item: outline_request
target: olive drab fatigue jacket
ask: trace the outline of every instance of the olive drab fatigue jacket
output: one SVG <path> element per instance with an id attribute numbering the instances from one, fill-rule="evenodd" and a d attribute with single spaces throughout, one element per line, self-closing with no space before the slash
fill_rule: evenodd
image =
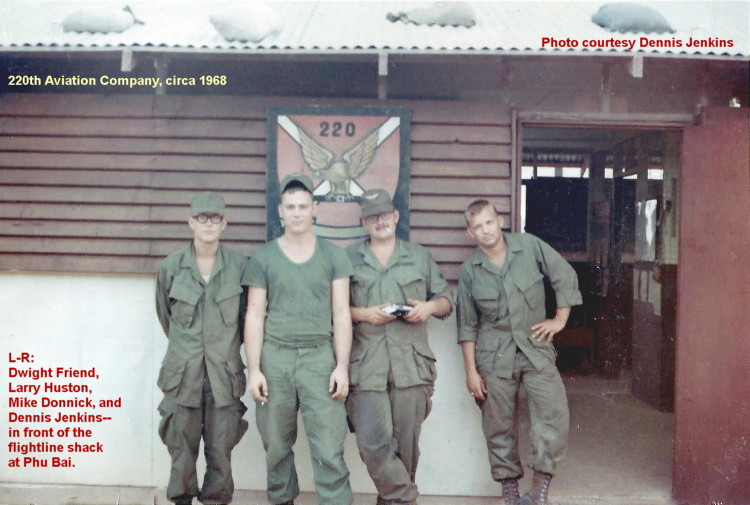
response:
<path id="1" fill-rule="evenodd" d="M 516 349 L 520 348 L 538 370 L 555 363 L 556 353 L 552 343 L 541 342 L 532 337 L 531 326 L 546 319 L 545 298 L 543 279 L 546 275 L 555 291 L 557 307 L 566 307 L 582 304 L 582 298 L 578 286 L 577 274 L 567 261 L 549 245 L 531 234 L 523 233 L 503 233 L 508 247 L 502 271 L 498 269 L 478 247 L 462 265 L 459 274 L 458 309 L 458 341 L 476 341 L 476 363 L 478 371 L 505 378 L 512 377 Z"/>
<path id="2" fill-rule="evenodd" d="M 205 363 L 205 370 L 210 382 L 216 406 L 221 407 L 233 404 L 244 394 L 246 383 L 243 363 L 240 355 L 241 337 L 239 325 L 240 302 L 242 291 L 240 282 L 248 261 L 245 257 L 220 244 L 213 270 L 208 282 L 204 281 L 195 260 L 192 243 L 163 259 L 157 278 L 156 295 L 157 316 L 170 342 L 156 383 L 165 394 L 174 397 L 179 406 L 200 407 Z"/>
<path id="3" fill-rule="evenodd" d="M 391 371 L 395 387 L 404 388 L 420 385 L 433 385 L 436 376 L 435 357 L 428 343 L 427 323 L 413 324 L 397 319 L 384 325 L 377 326 L 366 322 L 355 323 L 350 365 L 350 385 L 354 391 L 385 391 Z M 441 275 L 438 266 L 422 246 L 399 240 L 394 251 L 386 266 L 382 266 L 370 249 L 367 241 L 349 246 L 347 252 L 354 268 L 350 289 L 352 306 L 365 307 L 389 303 L 406 304 L 408 299 L 427 301 L 441 297 L 445 298 L 453 305 L 453 295 L 450 288 Z"/>

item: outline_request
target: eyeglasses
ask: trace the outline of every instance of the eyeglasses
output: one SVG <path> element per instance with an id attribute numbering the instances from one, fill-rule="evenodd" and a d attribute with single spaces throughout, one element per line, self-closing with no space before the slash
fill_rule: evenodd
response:
<path id="1" fill-rule="evenodd" d="M 213 214 L 209 215 L 205 214 L 199 214 L 193 218 L 201 224 L 205 224 L 209 221 L 214 224 L 220 224 L 223 219 L 223 215 Z"/>
<path id="2" fill-rule="evenodd" d="M 363 218 L 364 223 L 368 224 L 373 224 L 381 220 L 386 221 L 390 219 L 393 215 L 393 211 L 384 212 L 379 214 L 370 216 Z"/>

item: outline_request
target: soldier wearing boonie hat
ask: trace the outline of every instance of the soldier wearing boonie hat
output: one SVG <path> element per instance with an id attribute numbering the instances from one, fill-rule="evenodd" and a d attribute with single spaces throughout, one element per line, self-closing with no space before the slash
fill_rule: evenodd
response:
<path id="1" fill-rule="evenodd" d="M 246 431 L 248 424 L 242 417 L 247 408 L 240 400 L 245 390 L 246 378 L 240 354 L 241 341 L 239 316 L 242 290 L 240 283 L 248 259 L 220 243 L 220 234 L 227 225 L 224 199 L 214 192 L 203 192 L 192 198 L 188 223 L 193 230 L 192 242 L 164 259 L 159 270 L 156 287 L 156 309 L 158 318 L 169 341 L 157 383 L 165 395 L 158 408 L 162 418 L 159 427 L 159 435 L 168 448 L 172 462 L 166 498 L 178 505 L 190 504 L 195 496 L 204 504 L 226 504 L 232 500 L 234 486 L 231 468 L 231 451 Z M 196 464 L 201 438 L 205 446 L 206 468 L 202 488 L 198 488 Z"/>
<path id="2" fill-rule="evenodd" d="M 395 209 L 388 193 L 382 189 L 372 189 L 364 192 L 360 197 L 360 203 L 361 217 L 362 219 L 379 214 L 394 211 Z"/>
<path id="3" fill-rule="evenodd" d="M 361 221 L 370 236 L 364 242 L 347 247 L 347 252 L 354 267 L 350 292 L 354 336 L 350 366 L 350 394 L 347 400 L 347 413 L 354 428 L 360 454 L 377 489 L 379 505 L 414 503 L 418 495 L 415 478 L 419 456 L 418 443 L 422 424 L 431 409 L 431 396 L 436 375 L 435 357 L 428 343 L 427 320 L 432 316 L 443 318 L 451 314 L 453 302 L 452 293 L 434 261 L 423 247 L 398 239 L 395 231 L 400 216 L 386 190 L 370 189 L 360 196 Z M 394 304 L 407 307 L 392 313 L 388 306 Z"/>
<path id="4" fill-rule="evenodd" d="M 348 392 L 348 365 L 351 342 L 351 322 L 347 298 L 351 265 L 344 251 L 335 245 L 314 236 L 312 222 L 316 207 L 312 197 L 313 183 L 306 174 L 295 173 L 285 176 L 280 183 L 281 202 L 277 210 L 285 224 L 283 235 L 258 249 L 251 260 L 242 284 L 249 286 L 247 320 L 244 337 L 249 369 L 249 390 L 256 403 L 256 423 L 266 452 L 268 500 L 273 504 L 290 504 L 300 494 L 292 448 L 296 439 L 298 414 L 301 413 L 310 447 L 318 503 L 324 505 L 350 505 L 353 499 L 349 479 L 349 472 L 343 456 L 347 429 L 344 399 Z"/>

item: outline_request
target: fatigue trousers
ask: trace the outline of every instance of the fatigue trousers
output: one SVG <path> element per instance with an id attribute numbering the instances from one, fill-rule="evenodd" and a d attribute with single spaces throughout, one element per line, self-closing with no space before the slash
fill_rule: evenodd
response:
<path id="1" fill-rule="evenodd" d="M 429 413 L 431 405 L 432 386 L 418 386 L 400 389 L 389 383 L 388 391 L 355 391 L 350 393 L 346 403 L 348 416 L 354 428 L 360 456 L 365 464 L 378 492 L 378 504 L 409 502 L 416 500 L 418 493 L 415 478 L 420 453 L 418 445 L 422 424 Z"/>
<path id="2" fill-rule="evenodd" d="M 522 352 L 516 352 L 512 377 L 507 379 L 484 373 L 480 373 L 487 389 L 486 400 L 478 403 L 482 412 L 482 425 L 488 449 L 489 459 L 493 479 L 497 481 L 509 478 L 520 478 L 523 474 L 514 427 L 514 415 L 516 407 L 516 393 L 521 382 L 524 386 L 527 394 L 531 424 L 532 458 L 529 465 L 533 470 L 554 475 L 557 466 L 562 459 L 566 450 L 569 427 L 569 413 L 565 389 L 557 369 L 553 364 L 538 371 Z"/>
<path id="3" fill-rule="evenodd" d="M 267 494 L 270 502 L 276 504 L 291 502 L 299 493 L 298 480 L 292 448 L 297 438 L 297 412 L 301 412 L 306 434 L 309 442 L 318 503 L 322 505 L 350 505 L 353 499 L 349 478 L 349 472 L 344 459 L 344 443 L 347 432 L 346 414 L 343 400 L 334 400 L 328 391 L 330 376 L 335 366 L 335 358 L 331 339 L 315 347 L 295 348 L 264 342 L 261 356 L 261 369 L 266 378 L 268 386 L 268 402 L 256 405 L 256 422 L 266 452 L 267 474 Z"/>
<path id="4" fill-rule="evenodd" d="M 241 418 L 247 409 L 239 399 L 234 405 L 216 408 L 208 377 L 204 377 L 201 407 L 191 408 L 178 405 L 173 397 L 165 396 L 159 407 L 162 418 L 158 429 L 160 437 L 167 447 L 171 457 L 170 477 L 167 489 L 167 499 L 178 504 L 190 503 L 195 495 L 203 504 L 225 504 L 231 502 L 234 489 L 231 464 L 231 451 L 247 430 L 248 422 Z M 201 437 L 203 438 L 206 468 L 202 485 L 199 492 L 197 478 L 196 465 Z"/>

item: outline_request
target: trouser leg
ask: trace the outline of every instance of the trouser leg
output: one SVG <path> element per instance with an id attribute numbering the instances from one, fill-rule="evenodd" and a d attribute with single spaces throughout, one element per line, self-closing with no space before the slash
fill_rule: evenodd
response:
<path id="1" fill-rule="evenodd" d="M 204 450 L 206 462 L 206 469 L 199 499 L 203 504 L 225 504 L 231 502 L 234 488 L 231 463 L 231 451 L 247 430 L 248 422 L 241 418 L 247 408 L 238 400 L 235 404 L 217 409 L 210 388 L 204 388 L 204 403 L 203 426 Z"/>
<path id="2" fill-rule="evenodd" d="M 482 376 L 487 390 L 485 401 L 479 403 L 482 413 L 482 428 L 486 440 L 491 471 L 493 479 L 497 481 L 510 478 L 520 478 L 523 474 L 514 428 L 514 415 L 516 407 L 515 399 L 519 384 L 518 375 L 514 372 L 513 377 L 506 379 L 487 374 Z"/>
<path id="3" fill-rule="evenodd" d="M 173 397 L 165 396 L 159 406 L 159 411 L 162 417 L 158 430 L 161 439 L 168 449 L 171 459 L 171 465 L 169 481 L 167 488 L 167 500 L 178 503 L 188 503 L 199 493 L 196 470 L 196 462 L 198 455 L 201 435 L 202 415 L 202 409 L 179 406 Z"/>
<path id="4" fill-rule="evenodd" d="M 267 494 L 270 502 L 276 504 L 290 502 L 300 493 L 294 459 L 293 447 L 297 434 L 297 420 L 298 402 L 295 387 L 295 370 L 297 359 L 296 349 L 283 348 L 267 343 L 263 347 L 261 358 L 261 368 L 266 378 L 268 386 L 268 401 L 264 404 L 256 403 L 256 422 L 266 453 L 267 475 Z"/>
<path id="5" fill-rule="evenodd" d="M 526 390 L 529 404 L 531 426 L 532 456 L 529 466 L 536 471 L 554 475 L 557 466 L 562 459 L 567 448 L 567 443 L 569 428 L 569 410 L 564 385 L 557 369 L 554 364 L 537 371 L 527 359 L 522 357 L 525 362 L 523 366 L 522 381 Z"/>
<path id="6" fill-rule="evenodd" d="M 348 505 L 352 503 L 353 498 L 349 480 L 349 472 L 344 459 L 344 442 L 348 429 L 344 401 L 332 399 L 328 389 L 330 376 L 335 366 L 335 359 L 332 344 L 328 343 L 312 348 L 299 350 L 296 384 L 300 405 L 300 409 L 310 447 L 318 503 L 322 505 Z"/>
<path id="7" fill-rule="evenodd" d="M 393 418 L 393 430 L 398 449 L 398 454 L 406 469 L 412 482 L 414 482 L 420 453 L 419 448 L 419 439 L 423 422 L 431 411 L 431 404 L 432 386 L 417 386 L 403 389 L 391 388 L 389 392 Z"/>
<path id="8" fill-rule="evenodd" d="M 417 498 L 417 490 L 403 461 L 399 457 L 399 449 L 397 441 L 394 437 L 393 416 L 389 393 L 385 391 L 363 391 L 361 392 L 352 392 L 347 399 L 346 406 L 349 417 L 355 429 L 355 435 L 360 455 L 374 483 L 381 501 L 411 501 Z"/>

